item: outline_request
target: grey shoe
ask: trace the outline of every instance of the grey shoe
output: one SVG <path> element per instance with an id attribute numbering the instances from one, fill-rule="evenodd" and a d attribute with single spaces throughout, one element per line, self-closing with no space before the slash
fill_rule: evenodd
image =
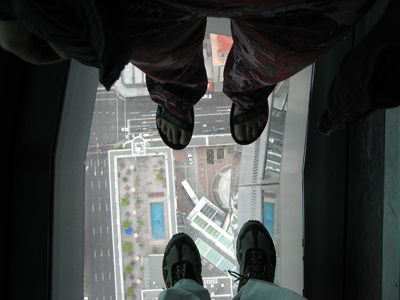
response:
<path id="1" fill-rule="evenodd" d="M 167 289 L 174 286 L 180 279 L 191 279 L 203 286 L 203 283 L 201 275 L 202 266 L 201 261 L 200 254 L 194 241 L 185 233 L 178 233 L 173 236 L 169 242 L 164 253 L 163 264 L 162 263 L 163 276 Z"/>
<path id="2" fill-rule="evenodd" d="M 268 281 L 273 283 L 274 281 L 276 262 L 276 251 L 271 237 L 264 225 L 258 221 L 254 221 L 253 220 L 245 223 L 241 229 L 238 236 L 236 246 L 236 254 L 238 262 L 240 266 L 240 273 L 229 271 L 232 276 L 236 277 L 236 281 L 239 281 L 239 290 L 246 284 L 249 279 L 256 279 Z"/>

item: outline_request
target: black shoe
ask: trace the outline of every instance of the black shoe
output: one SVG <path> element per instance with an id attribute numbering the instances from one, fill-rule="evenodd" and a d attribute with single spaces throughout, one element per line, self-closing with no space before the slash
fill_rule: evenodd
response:
<path id="1" fill-rule="evenodd" d="M 246 284 L 249 279 L 256 279 L 268 281 L 273 283 L 274 281 L 276 262 L 276 251 L 271 237 L 264 225 L 258 221 L 249 221 L 244 224 L 239 233 L 236 245 L 236 254 L 238 262 L 240 266 L 240 273 L 229 271 L 230 274 L 235 277 L 237 282 L 239 280 L 239 290 Z"/>
<path id="2" fill-rule="evenodd" d="M 168 244 L 164 253 L 163 264 L 162 263 L 163 276 L 167 289 L 172 287 L 181 279 L 191 279 L 197 282 L 203 287 L 203 283 L 201 273 L 202 266 L 201 261 L 200 254 L 194 241 L 185 233 L 178 233 L 172 237 Z"/>

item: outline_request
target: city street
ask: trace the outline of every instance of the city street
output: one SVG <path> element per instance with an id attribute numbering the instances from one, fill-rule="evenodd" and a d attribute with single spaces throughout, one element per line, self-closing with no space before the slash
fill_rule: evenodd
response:
<path id="1" fill-rule="evenodd" d="M 91 133 L 89 143 L 89 147 L 95 146 L 99 148 L 113 145 L 118 141 L 124 139 L 124 134 L 121 128 L 125 127 L 125 100 L 119 98 L 113 88 L 109 93 L 102 87 L 100 86 L 97 93 L 96 99 L 96 103 L 93 115 Z"/>
<path id="2" fill-rule="evenodd" d="M 199 101 L 194 108 L 195 120 L 194 135 L 210 135 L 214 134 L 214 128 L 218 128 L 225 127 L 217 133 L 229 133 L 229 115 L 232 102 L 222 93 L 214 93 L 211 98 L 204 98 Z M 130 129 L 130 133 L 135 135 L 140 133 L 145 134 L 149 134 L 150 137 L 159 136 L 155 124 L 155 120 L 157 105 L 148 97 L 138 97 L 135 99 L 128 99 L 126 102 L 126 111 L 127 125 Z"/>
<path id="3" fill-rule="evenodd" d="M 154 138 L 159 138 L 158 133 L 155 127 L 155 114 L 156 104 L 147 97 L 141 97 L 125 100 L 118 97 L 114 89 L 107 93 L 104 88 L 99 87 L 94 111 L 86 161 L 85 242 L 85 294 L 90 295 L 90 299 L 115 299 L 113 253 L 111 234 L 111 214 L 109 205 L 110 201 L 108 159 L 107 151 L 118 142 L 124 140 L 127 133 L 120 129 L 129 124 L 131 133 L 147 135 Z M 229 115 L 231 102 L 224 94 L 214 94 L 212 98 L 204 98 L 195 106 L 195 126 L 194 135 L 202 135 L 215 136 L 214 127 L 219 129 L 219 134 L 229 134 Z M 207 178 L 206 169 L 200 160 L 201 155 L 194 147 L 189 147 L 180 153 L 184 155 L 183 161 L 176 161 L 176 172 L 180 174 L 182 180 L 186 178 L 199 197 L 209 196 L 211 188 L 205 184 Z M 187 155 L 192 153 L 193 161 L 191 165 L 188 160 Z"/>
<path id="4" fill-rule="evenodd" d="M 95 299 L 103 299 L 103 295 L 108 299 L 114 299 L 115 288 L 114 287 L 114 281 L 113 252 L 111 236 L 111 221 L 109 193 L 108 168 L 107 153 L 101 152 L 88 154 L 86 162 L 85 217 L 85 279 L 85 294 L 91 295 Z"/>

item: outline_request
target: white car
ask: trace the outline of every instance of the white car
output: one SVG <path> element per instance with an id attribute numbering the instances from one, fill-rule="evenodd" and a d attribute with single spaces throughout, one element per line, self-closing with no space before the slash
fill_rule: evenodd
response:
<path id="1" fill-rule="evenodd" d="M 188 154 L 188 158 L 189 164 L 193 164 L 193 161 L 192 154 Z"/>

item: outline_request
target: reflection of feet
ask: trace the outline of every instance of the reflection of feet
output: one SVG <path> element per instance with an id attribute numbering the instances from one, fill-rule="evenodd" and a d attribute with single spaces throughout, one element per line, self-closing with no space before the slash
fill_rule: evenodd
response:
<path id="1" fill-rule="evenodd" d="M 231 110 L 231 133 L 233 138 L 238 144 L 245 145 L 250 144 L 256 140 L 262 133 L 267 123 L 268 119 L 268 103 L 266 102 L 262 107 L 258 107 L 252 110 L 239 110 L 233 103 Z"/>
<path id="2" fill-rule="evenodd" d="M 236 246 L 236 254 L 238 262 L 240 266 L 240 273 L 230 271 L 228 272 L 239 280 L 239 289 L 246 284 L 249 279 L 255 279 L 268 281 L 273 283 L 274 281 L 276 262 L 276 253 L 272 238 L 263 224 L 258 221 L 251 220 L 245 223 L 241 229 L 238 236 Z"/>
<path id="3" fill-rule="evenodd" d="M 156 123 L 161 136 L 165 143 L 170 147 L 174 149 L 179 150 L 185 148 L 190 141 L 192 136 L 193 130 L 194 117 L 193 113 L 193 109 L 187 114 L 183 116 L 178 115 L 169 111 L 166 109 L 159 106 L 157 112 Z"/>
<path id="4" fill-rule="evenodd" d="M 185 233 L 178 233 L 173 236 L 167 246 L 164 255 L 162 267 L 164 280 L 167 288 L 171 288 L 181 279 L 190 279 L 195 281 L 201 285 L 203 285 L 201 274 L 202 265 L 201 262 L 200 254 L 194 241 Z"/>

